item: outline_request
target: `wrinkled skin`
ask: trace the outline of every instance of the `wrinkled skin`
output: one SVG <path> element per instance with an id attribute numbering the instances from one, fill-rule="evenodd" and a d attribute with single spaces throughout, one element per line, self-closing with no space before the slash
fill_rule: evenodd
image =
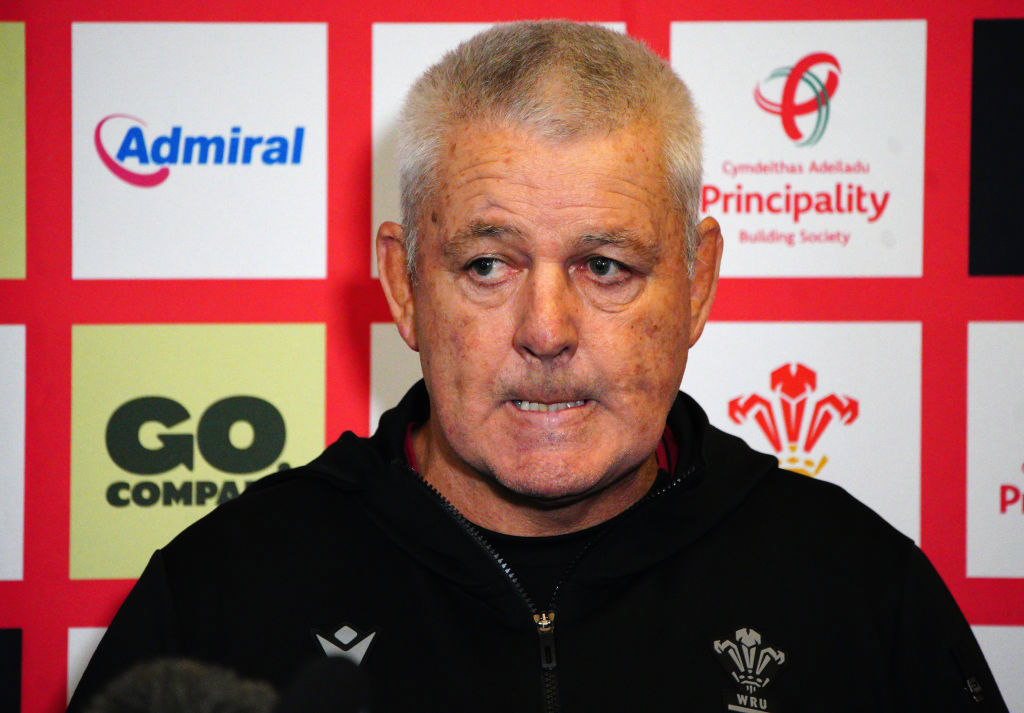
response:
<path id="1" fill-rule="evenodd" d="M 414 449 L 422 475 L 474 523 L 509 534 L 540 535 L 574 531 L 607 520 L 643 496 L 656 476 L 655 449 L 682 378 L 688 350 L 699 338 L 714 295 L 722 246 L 718 225 L 709 217 L 699 224 L 700 242 L 693 280 L 688 279 L 681 211 L 670 201 L 660 164 L 658 136 L 646 126 L 555 142 L 514 127 L 469 125 L 456 132 L 443 157 L 443 179 L 420 225 L 416 281 L 406 275 L 402 229 L 387 222 L 378 231 L 377 247 L 382 283 L 398 330 L 411 348 L 418 350 L 431 402 L 431 418 L 414 432 Z M 559 409 L 534 411 L 529 402 Z"/>

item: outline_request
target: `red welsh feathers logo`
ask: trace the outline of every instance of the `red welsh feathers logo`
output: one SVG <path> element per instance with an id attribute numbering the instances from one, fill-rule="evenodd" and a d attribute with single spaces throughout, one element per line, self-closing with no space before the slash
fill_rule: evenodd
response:
<path id="1" fill-rule="evenodd" d="M 777 404 L 756 393 L 732 399 L 729 403 L 729 418 L 739 425 L 751 419 L 755 421 L 776 452 L 781 467 L 814 477 L 822 470 L 828 459 L 826 455 L 818 455 L 814 450 L 823 434 L 834 420 L 845 425 L 853 423 L 858 418 L 858 401 L 850 397 L 831 394 L 815 400 L 811 398 L 817 387 L 817 373 L 803 364 L 791 363 L 779 367 L 771 373 L 770 385 Z M 777 415 L 781 415 L 785 433 L 779 432 Z"/>

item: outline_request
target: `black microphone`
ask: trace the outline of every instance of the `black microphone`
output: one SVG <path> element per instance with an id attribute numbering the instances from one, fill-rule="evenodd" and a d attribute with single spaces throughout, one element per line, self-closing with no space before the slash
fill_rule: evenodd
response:
<path id="1" fill-rule="evenodd" d="M 369 687 L 364 675 L 357 665 L 343 657 L 329 657 L 314 660 L 302 667 L 281 696 L 273 713 L 370 713 Z"/>

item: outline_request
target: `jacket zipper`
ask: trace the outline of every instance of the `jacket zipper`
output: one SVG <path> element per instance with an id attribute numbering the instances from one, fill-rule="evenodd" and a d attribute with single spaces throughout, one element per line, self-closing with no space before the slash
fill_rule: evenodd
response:
<path id="1" fill-rule="evenodd" d="M 458 509 L 416 471 L 402 463 L 403 467 L 416 477 L 421 484 L 438 499 L 443 508 L 462 530 L 497 564 L 529 611 L 537 631 L 540 645 L 541 683 L 544 713 L 561 713 L 557 674 L 557 656 L 554 634 L 557 601 L 562 585 L 584 556 L 607 534 L 608 530 L 604 530 L 584 545 L 563 572 L 552 593 L 547 610 L 539 610 L 509 565 L 471 522 L 466 519 Z M 624 511 L 622 515 L 631 514 L 643 503 L 658 497 L 671 490 L 684 481 L 694 472 L 696 466 L 691 466 L 687 471 L 652 493 L 647 494 Z"/>
<path id="2" fill-rule="evenodd" d="M 468 536 L 497 564 L 529 612 L 536 628 L 539 637 L 542 694 L 545 713 L 559 713 L 560 709 L 556 672 L 557 662 L 554 635 L 554 622 L 555 614 L 553 610 L 539 611 L 537 607 L 506 560 L 500 555 L 472 523 L 467 520 L 444 496 L 417 472 L 405 466 L 427 490 L 437 498 L 443 509 Z"/>

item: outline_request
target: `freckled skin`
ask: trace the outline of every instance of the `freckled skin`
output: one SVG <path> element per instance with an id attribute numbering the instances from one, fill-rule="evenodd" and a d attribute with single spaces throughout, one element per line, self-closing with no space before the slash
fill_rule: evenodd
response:
<path id="1" fill-rule="evenodd" d="M 472 521 L 495 530 L 527 536 L 580 530 L 612 517 L 644 495 L 656 475 L 655 449 L 685 369 L 687 351 L 699 336 L 712 301 L 721 251 L 721 236 L 712 218 L 700 223 L 701 242 L 694 281 L 687 280 L 682 216 L 670 200 L 659 163 L 657 135 L 648 127 L 629 127 L 616 133 L 554 142 L 513 127 L 461 126 L 445 161 L 442 181 L 421 231 L 416 284 L 406 279 L 401 227 L 385 222 L 377 236 L 383 286 L 401 335 L 419 353 L 431 402 L 431 419 L 414 433 L 414 449 L 424 477 Z M 549 413 L 523 411 L 514 404 L 519 401 L 584 404 Z"/>

